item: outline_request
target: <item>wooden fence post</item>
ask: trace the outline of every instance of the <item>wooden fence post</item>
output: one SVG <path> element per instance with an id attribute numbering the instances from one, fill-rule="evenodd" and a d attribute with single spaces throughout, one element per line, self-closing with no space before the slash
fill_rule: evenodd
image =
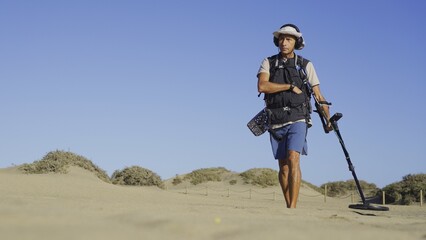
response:
<path id="1" fill-rule="evenodd" d="M 420 190 L 420 206 L 424 205 L 423 204 L 423 190 Z"/>
<path id="2" fill-rule="evenodd" d="M 326 203 L 327 191 L 327 185 L 325 185 L 324 188 L 324 203 Z"/>
<path id="3" fill-rule="evenodd" d="M 385 191 L 382 191 L 382 204 L 385 205 L 386 204 L 385 197 Z"/>

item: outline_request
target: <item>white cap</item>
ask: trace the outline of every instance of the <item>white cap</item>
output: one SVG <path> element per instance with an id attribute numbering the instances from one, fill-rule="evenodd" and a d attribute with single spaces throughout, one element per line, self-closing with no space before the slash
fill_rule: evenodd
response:
<path id="1" fill-rule="evenodd" d="M 297 38 L 300 38 L 302 35 L 302 33 L 298 32 L 294 27 L 290 26 L 286 26 L 273 33 L 274 37 L 279 38 L 279 35 L 282 34 L 286 34 L 294 36 Z"/>

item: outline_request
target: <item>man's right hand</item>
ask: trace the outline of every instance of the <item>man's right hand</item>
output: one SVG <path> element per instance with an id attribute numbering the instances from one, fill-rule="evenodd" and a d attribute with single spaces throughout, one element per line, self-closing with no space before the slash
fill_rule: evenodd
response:
<path id="1" fill-rule="evenodd" d="M 297 94 L 301 94 L 303 92 L 296 86 L 294 86 L 293 91 L 293 92 Z"/>

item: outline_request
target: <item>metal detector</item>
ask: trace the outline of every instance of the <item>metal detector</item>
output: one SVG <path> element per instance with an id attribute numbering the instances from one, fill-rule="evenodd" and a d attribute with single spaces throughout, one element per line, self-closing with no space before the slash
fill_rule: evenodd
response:
<path id="1" fill-rule="evenodd" d="M 342 137 L 337 123 L 340 118 L 344 115 L 341 113 L 335 113 L 327 122 L 325 111 L 321 105 L 323 104 L 327 105 L 331 105 L 331 103 L 324 101 L 319 101 L 316 97 L 312 91 L 315 101 L 315 106 L 316 108 L 315 112 L 317 112 L 321 120 L 325 133 L 329 133 L 329 130 L 327 126 L 329 122 L 339 141 L 342 148 L 347 161 L 348 165 L 356 184 L 356 186 L 362 200 L 362 204 L 353 204 L 349 205 L 349 208 L 363 210 L 384 211 L 388 211 L 390 208 L 383 206 L 371 205 L 367 203 L 356 174 L 348 152 L 346 148 Z"/>

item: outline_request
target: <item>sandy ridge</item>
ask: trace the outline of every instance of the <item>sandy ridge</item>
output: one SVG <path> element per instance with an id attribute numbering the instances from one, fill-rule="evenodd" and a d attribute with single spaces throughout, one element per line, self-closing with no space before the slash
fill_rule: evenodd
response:
<path id="1" fill-rule="evenodd" d="M 251 200 L 245 195 L 226 196 L 222 193 L 209 192 L 208 197 L 203 194 L 185 194 L 174 189 L 162 190 L 155 187 L 134 187 L 118 186 L 106 183 L 99 179 L 92 173 L 77 167 L 71 167 L 68 174 L 22 174 L 14 168 L 0 169 L 0 231 L 3 239 L 167 239 L 273 239 L 277 238 L 300 239 L 426 239 L 426 208 L 417 206 L 390 206 L 390 212 L 354 211 L 346 207 L 349 203 L 347 199 L 336 199 L 328 198 L 325 204 L 322 197 L 303 197 L 313 193 L 311 189 L 302 188 L 298 209 L 292 210 L 286 208 L 280 194 L 275 201 L 267 197 L 253 196 Z M 248 187 L 235 184 L 232 189 L 243 191 Z M 223 183 L 208 183 L 210 187 L 224 187 Z M 268 188 L 255 191 L 275 191 L 280 189 Z"/>

